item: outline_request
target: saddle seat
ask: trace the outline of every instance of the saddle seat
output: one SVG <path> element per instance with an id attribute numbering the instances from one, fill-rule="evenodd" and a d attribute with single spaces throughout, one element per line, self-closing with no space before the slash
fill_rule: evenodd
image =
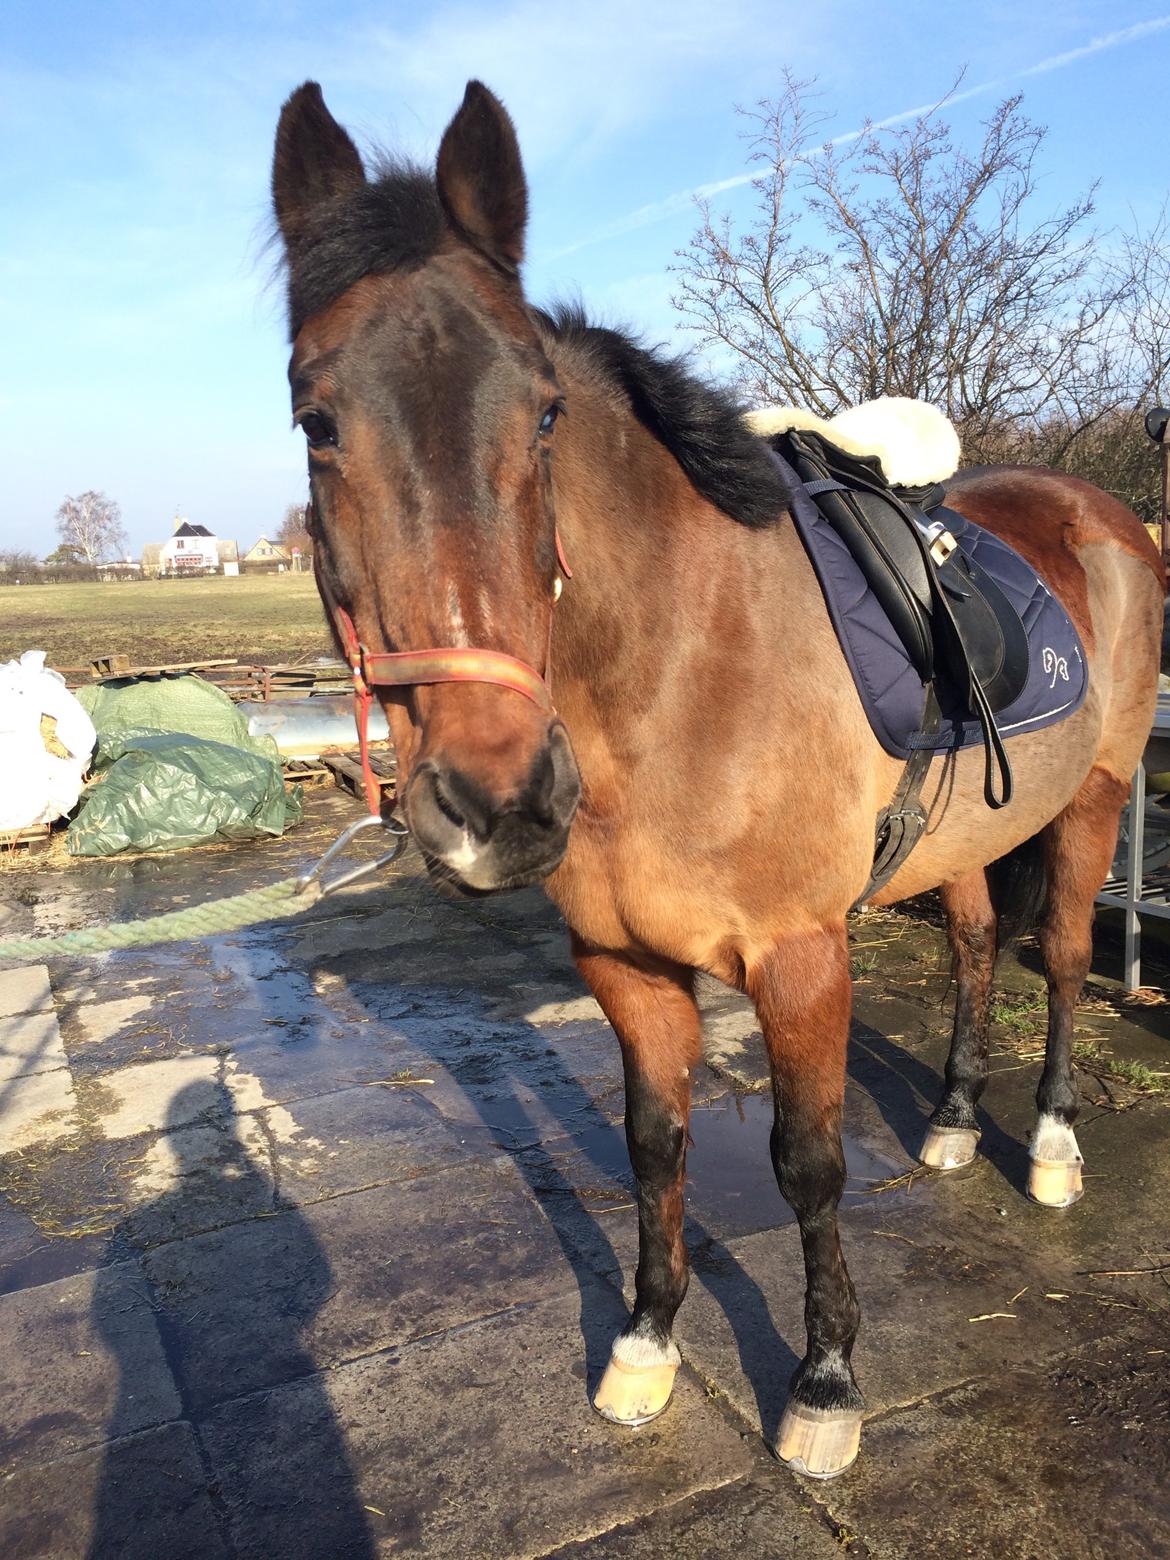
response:
<path id="1" fill-rule="evenodd" d="M 961 542 L 969 522 L 944 506 L 945 482 L 957 468 L 960 444 L 952 426 L 938 409 L 903 398 L 885 398 L 826 420 L 793 409 L 774 409 L 748 417 L 753 430 L 765 436 L 791 483 L 793 478 L 845 546 L 923 685 L 922 721 L 897 794 L 879 819 L 874 874 L 862 897 L 868 897 L 897 870 L 926 825 L 918 795 L 940 728 L 942 704 L 959 700 L 979 723 L 986 752 L 984 794 L 989 807 L 1005 806 L 1012 794 L 1011 767 L 994 717 L 1017 700 L 1028 682 L 1030 649 L 1027 631 L 1017 607 Z"/>
<path id="2" fill-rule="evenodd" d="M 747 423 L 785 457 L 821 512 L 845 542 L 925 684 L 943 676 L 965 692 L 973 672 L 993 714 L 1009 705 L 1022 689 L 1028 673 L 1028 641 L 1019 614 L 997 586 L 957 542 L 966 522 L 944 506 L 945 483 L 959 467 L 960 443 L 952 424 L 937 407 L 905 397 L 882 397 L 825 420 L 799 408 L 770 408 L 748 414 Z"/>
<path id="3" fill-rule="evenodd" d="M 962 453 L 958 434 L 945 414 L 933 404 L 907 397 L 886 396 L 851 407 L 828 419 L 798 407 L 768 407 L 747 413 L 744 420 L 755 433 L 765 438 L 796 431 L 812 432 L 844 454 L 879 460 L 886 483 L 896 488 L 926 488 L 944 481 L 957 471 Z"/>

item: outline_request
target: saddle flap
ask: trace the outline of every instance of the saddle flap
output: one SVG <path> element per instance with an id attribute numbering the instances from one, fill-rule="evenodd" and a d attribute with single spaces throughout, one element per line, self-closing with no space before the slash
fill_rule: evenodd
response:
<path id="1" fill-rule="evenodd" d="M 845 543 L 924 683 L 934 677 L 933 638 L 929 624 L 930 588 L 923 557 L 901 516 L 896 514 L 897 527 L 888 525 L 889 504 L 875 486 L 885 487 L 877 459 L 842 456 L 816 434 L 782 434 L 773 441 L 791 465 L 819 510 Z M 849 477 L 863 481 L 864 487 L 851 487 Z"/>
<path id="2" fill-rule="evenodd" d="M 844 454 L 814 432 L 781 434 L 774 442 L 796 471 L 814 502 L 845 543 L 923 682 L 947 678 L 974 705 L 973 680 L 979 684 L 992 713 L 1008 706 L 1023 691 L 1028 675 L 1028 641 L 1017 611 L 987 572 L 961 549 L 966 520 L 941 506 L 942 487 L 891 491 L 876 460 Z M 929 519 L 910 499 L 919 497 L 932 507 Z"/>
<path id="3" fill-rule="evenodd" d="M 1017 611 L 988 572 L 962 549 L 961 534 L 966 522 L 954 512 L 936 508 L 932 519 L 958 537 L 958 545 L 938 568 L 938 580 L 950 610 L 935 614 L 933 623 L 942 667 L 958 679 L 959 691 L 967 692 L 962 679 L 969 674 L 978 678 L 993 714 L 1010 706 L 1025 688 L 1029 666 L 1029 649 L 1026 631 Z"/>

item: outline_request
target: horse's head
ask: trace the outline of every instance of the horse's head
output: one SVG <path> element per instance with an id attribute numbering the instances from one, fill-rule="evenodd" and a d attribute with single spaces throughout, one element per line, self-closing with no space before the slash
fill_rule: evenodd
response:
<path id="1" fill-rule="evenodd" d="M 528 201 L 515 130 L 498 99 L 474 81 L 441 141 L 435 175 L 393 166 L 368 179 L 357 148 L 327 110 L 316 83 L 300 87 L 283 107 L 275 147 L 272 195 L 286 255 L 293 350 L 290 368 L 294 417 L 307 441 L 317 568 L 323 595 L 348 612 L 364 645 L 374 653 L 469 647 L 500 652 L 545 675 L 558 567 L 550 467 L 561 392 L 518 281 Z M 396 742 L 406 818 L 432 869 L 473 891 L 512 887 L 545 876 L 563 857 L 581 786 L 566 728 L 548 710 L 509 687 L 462 680 L 416 685 L 381 694 Z"/>

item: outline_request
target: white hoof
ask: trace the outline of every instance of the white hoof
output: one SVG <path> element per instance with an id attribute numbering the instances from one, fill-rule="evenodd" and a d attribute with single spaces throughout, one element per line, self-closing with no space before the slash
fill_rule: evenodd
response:
<path id="1" fill-rule="evenodd" d="M 978 1130 L 943 1127 L 930 1125 L 918 1157 L 923 1165 L 942 1170 L 950 1170 L 960 1168 L 973 1162 L 981 1134 Z"/>
<path id="2" fill-rule="evenodd" d="M 620 1337 L 615 1342 L 611 1358 L 592 1401 L 594 1409 L 607 1420 L 628 1427 L 636 1427 L 657 1418 L 667 1407 L 681 1360 L 677 1347 L 671 1343 L 665 1347 L 650 1338 Z"/>
<path id="3" fill-rule="evenodd" d="M 1030 1153 L 1031 1159 L 1027 1191 L 1029 1199 L 1042 1206 L 1059 1209 L 1071 1206 L 1081 1199 L 1083 1192 L 1081 1167 L 1083 1160 L 1072 1128 L 1057 1117 L 1045 1115 L 1040 1118 L 1032 1138 Z"/>
<path id="4" fill-rule="evenodd" d="M 1064 1208 L 1074 1205 L 1083 1195 L 1081 1161 L 1056 1163 L 1033 1160 L 1030 1165 L 1027 1192 L 1029 1199 L 1042 1206 L 1053 1208 Z"/>
<path id="5" fill-rule="evenodd" d="M 790 1402 L 786 1408 L 778 1434 L 775 1449 L 776 1456 L 794 1471 L 809 1477 L 827 1480 L 845 1472 L 858 1457 L 862 1417 L 861 1410 L 819 1410 Z"/>

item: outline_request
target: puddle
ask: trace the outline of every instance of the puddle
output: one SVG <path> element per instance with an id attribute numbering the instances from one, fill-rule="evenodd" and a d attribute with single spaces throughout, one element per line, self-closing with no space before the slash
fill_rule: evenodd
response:
<path id="1" fill-rule="evenodd" d="M 768 1148 L 773 1115 L 770 1096 L 728 1094 L 712 1105 L 693 1108 L 690 1119 L 691 1145 L 688 1150 L 686 1201 L 690 1240 L 699 1232 L 720 1241 L 792 1223 L 794 1216 L 779 1193 Z M 566 1119 L 567 1133 L 533 1144 L 522 1131 L 509 1132 L 493 1121 L 501 1145 L 516 1156 L 532 1186 L 541 1193 L 572 1192 L 589 1207 L 602 1208 L 615 1201 L 627 1206 L 632 1200 L 632 1182 L 622 1123 L 589 1125 L 589 1108 Z M 898 1172 L 890 1162 L 847 1134 L 845 1144 L 848 1180 L 842 1208 L 867 1201 L 870 1187 Z"/>
<path id="2" fill-rule="evenodd" d="M 741 1096 L 730 1094 L 711 1105 L 692 1110 L 690 1121 L 691 1146 L 687 1162 L 687 1213 L 709 1226 L 709 1233 L 724 1239 L 790 1223 L 794 1217 L 779 1193 L 771 1163 L 769 1141 L 774 1111 L 770 1095 L 750 1094 Z M 844 1143 L 848 1180 L 841 1207 L 848 1207 L 866 1199 L 870 1187 L 898 1172 L 888 1159 L 871 1152 L 846 1131 Z"/>

